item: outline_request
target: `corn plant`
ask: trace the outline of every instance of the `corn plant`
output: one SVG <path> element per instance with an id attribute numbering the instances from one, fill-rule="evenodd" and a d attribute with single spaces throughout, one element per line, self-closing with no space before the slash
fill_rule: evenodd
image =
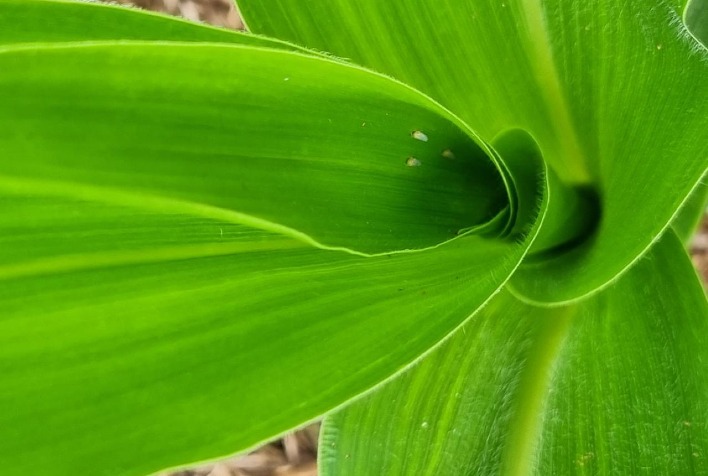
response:
<path id="1" fill-rule="evenodd" d="M 0 21 L 0 473 L 40 475 L 139 475 L 242 452 L 325 415 L 320 444 L 320 472 L 325 475 L 708 474 L 708 304 L 684 247 L 705 205 L 707 187 L 701 183 L 708 165 L 708 52 L 700 41 L 708 36 L 707 3 L 676 0 L 455 0 L 424 1 L 338 0 L 311 2 L 239 0 L 238 7 L 251 33 L 237 33 L 116 6 L 53 0 L 1 0 Z"/>

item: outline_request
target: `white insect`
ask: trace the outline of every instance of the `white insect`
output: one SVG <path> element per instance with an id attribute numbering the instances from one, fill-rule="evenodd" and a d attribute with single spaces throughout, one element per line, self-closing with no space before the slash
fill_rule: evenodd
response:
<path id="1" fill-rule="evenodd" d="M 428 142 L 428 136 L 424 133 L 421 131 L 417 130 L 412 132 L 412 137 L 417 140 L 424 142 Z"/>
<path id="2" fill-rule="evenodd" d="M 406 165 L 410 167 L 418 167 L 421 165 L 421 161 L 414 157 L 409 157 L 406 161 Z"/>

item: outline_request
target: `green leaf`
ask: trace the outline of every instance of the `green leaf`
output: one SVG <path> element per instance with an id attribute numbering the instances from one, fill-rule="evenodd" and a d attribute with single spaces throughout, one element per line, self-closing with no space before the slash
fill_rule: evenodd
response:
<path id="1" fill-rule="evenodd" d="M 312 419 L 362 392 L 407 364 L 457 326 L 498 287 L 498 277 L 509 273 L 522 250 L 513 246 L 495 246 L 478 238 L 465 238 L 428 252 L 366 258 L 302 247 L 302 243 L 231 224 L 183 215 L 155 217 L 141 208 L 101 207 L 97 204 L 35 195 L 2 201 L 21 205 L 35 217 L 50 215 L 54 237 L 71 250 L 70 242 L 91 242 L 94 249 L 3 267 L 0 295 L 2 306 L 0 365 L 0 458 L 8 471 L 36 474 L 91 474 L 99 461 L 106 474 L 143 474 L 169 466 L 218 457 L 247 448 Z M 53 236 L 40 227 L 29 238 Z M 209 432 L 185 432 L 184 428 L 203 428 Z"/>
<path id="2" fill-rule="evenodd" d="M 0 283 L 0 456 L 5 471 L 32 474 L 93 474 L 99 461 L 103 472 L 114 475 L 142 474 L 169 466 L 213 458 L 246 449 L 335 408 L 404 368 L 461 324 L 501 287 L 527 252 L 545 212 L 544 187 L 527 187 L 523 201 L 542 205 L 528 213 L 526 225 L 508 241 L 456 234 L 461 227 L 482 226 L 507 208 L 507 193 L 483 143 L 466 134 L 456 118 L 423 95 L 383 76 L 337 62 L 282 51 L 242 46 L 132 43 L 7 48 L 0 55 Z M 426 131 L 427 143 L 410 137 L 414 130 Z M 530 168 L 526 183 L 542 175 L 542 169 Z M 405 165 L 411 155 L 421 162 L 416 168 Z M 455 151 L 454 161 L 441 155 L 449 148 Z"/>
<path id="3" fill-rule="evenodd" d="M 455 237 L 460 229 L 483 224 L 497 215 L 507 204 L 507 192 L 487 146 L 464 133 L 455 117 L 423 95 L 385 77 L 352 66 L 298 54 L 233 45 L 211 46 L 137 43 L 116 45 L 80 45 L 35 49 L 18 48 L 1 53 L 0 143 L 7 158 L 0 163 L 0 175 L 27 188 L 78 188 L 87 195 L 128 195 L 137 200 L 174 200 L 216 209 L 203 213 L 218 213 L 225 209 L 242 215 L 232 219 L 307 238 L 331 247 L 345 247 L 364 254 L 430 247 Z M 426 132 L 429 141 L 415 140 L 411 135 L 416 129 Z M 450 161 L 441 154 L 451 149 L 458 158 Z"/>
<path id="4" fill-rule="evenodd" d="M 304 43 L 364 62 L 397 79 L 282 42 L 221 31 L 114 7 L 35 0 L 0 2 L 0 391 L 0 460 L 8 472 L 34 474 L 92 474 L 98 460 L 108 474 L 136 474 L 243 450 L 342 405 L 398 373 L 462 325 L 500 289 L 530 251 L 543 251 L 515 282 L 514 293 L 545 302 L 574 299 L 608 284 L 659 235 L 705 170 L 707 110 L 694 100 L 707 91 L 705 54 L 679 25 L 676 10 L 636 6 L 628 13 L 613 4 L 566 4 L 548 7 L 535 3 L 415 5 L 416 15 L 400 25 L 383 16 L 411 6 L 334 3 L 311 8 L 352 10 L 318 25 L 329 33 Z M 492 343 L 509 331 L 528 361 L 509 346 L 491 352 L 517 360 L 505 375 L 552 361 L 554 349 L 582 363 L 594 341 L 582 337 L 576 349 L 563 340 L 565 330 L 603 334 L 593 319 L 576 320 L 557 307 L 560 323 L 544 318 L 518 324 L 525 337 L 517 341 L 512 323 L 494 324 Z M 655 390 L 675 366 L 693 382 L 656 398 L 682 419 L 703 432 L 705 389 L 694 377 L 695 359 L 703 328 L 683 350 L 664 345 L 659 350 L 682 356 L 681 365 L 653 365 L 636 381 Z M 524 431 L 548 396 L 510 406 L 495 438 L 508 438 L 502 460 L 527 462 L 536 450 Z M 581 216 L 592 207 L 577 187 L 589 187 L 602 198 L 602 219 L 593 244 L 544 265 L 540 260 L 595 221 Z M 653 362 L 649 325 L 631 330 L 643 362 Z M 319 35 L 305 6 L 294 16 L 277 20 Z M 606 307 L 609 291 L 576 306 L 591 317 Z M 532 373 L 520 380 L 518 392 L 534 396 L 546 381 Z M 696 302 L 695 284 L 680 282 L 681 294 Z M 348 53 L 349 38 L 362 39 L 363 54 Z M 668 405 L 686 396 L 686 413 L 679 415 Z M 522 310 L 528 307 L 505 295 L 495 301 Z M 639 283 L 629 280 L 628 292 L 653 292 Z M 394 46 L 415 38 L 403 55 Z M 596 349 L 616 352 L 609 338 Z M 207 437 L 183 428 L 209 428 Z M 419 21 L 430 12 L 435 29 Z M 570 432 L 563 426 L 543 442 Z M 692 309 L 705 315 L 705 299 Z M 587 428 L 605 428 L 586 417 Z M 397 81 L 420 87 L 434 99 Z M 589 375 L 596 369 L 573 364 Z M 628 309 L 612 304 L 623 318 Z M 634 186 L 643 182 L 655 195 Z"/>
<path id="5" fill-rule="evenodd" d="M 653 474 L 704 474 L 708 469 L 708 308 L 705 296 L 679 239 L 670 231 L 650 252 L 612 287 L 581 303 L 549 309 L 524 305 L 505 292 L 411 370 L 367 396 L 326 419 L 321 444 L 320 468 L 324 475 L 394 474 L 426 475 L 447 474 L 643 474 L 645 468 Z"/>
<path id="6" fill-rule="evenodd" d="M 692 193 L 672 223 L 672 227 L 681 240 L 688 245 L 691 240 L 698 227 L 700 222 L 704 215 L 708 206 L 708 183 L 700 183 Z"/>
<path id="7" fill-rule="evenodd" d="M 708 96 L 708 54 L 685 29 L 676 7 L 663 2 L 586 1 L 496 0 L 470 2 L 461 0 L 388 2 L 365 0 L 354 3 L 344 0 L 303 4 L 283 0 L 266 2 L 239 0 L 238 4 L 250 29 L 342 56 L 408 83 L 447 106 L 488 142 L 510 128 L 523 128 L 537 140 L 544 158 L 564 182 L 591 185 L 601 198 L 601 220 L 590 244 L 546 263 L 529 266 L 514 278 L 515 291 L 533 302 L 568 302 L 599 290 L 618 276 L 659 237 L 705 171 L 708 154 L 708 102 L 695 100 Z"/>

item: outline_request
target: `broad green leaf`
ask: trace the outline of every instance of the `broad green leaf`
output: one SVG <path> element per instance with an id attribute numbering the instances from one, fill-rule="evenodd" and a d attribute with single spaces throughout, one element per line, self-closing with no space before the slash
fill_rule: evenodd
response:
<path id="1" fill-rule="evenodd" d="M 463 130 L 456 118 L 422 95 L 387 78 L 340 63 L 276 50 L 236 46 L 128 43 L 9 48 L 0 54 L 0 306 L 0 460 L 5 471 L 21 474 L 94 474 L 98 463 L 107 475 L 134 475 L 241 451 L 329 411 L 401 370 L 460 325 L 501 287 L 530 247 L 548 203 L 542 186 L 513 194 L 526 203 L 543 203 L 510 240 L 494 240 L 455 233 L 504 212 L 507 192 L 483 145 Z M 410 137 L 414 130 L 426 131 L 427 143 Z M 543 174 L 533 167 L 524 184 Z M 416 168 L 405 165 L 411 155 L 421 162 Z M 449 148 L 455 151 L 454 161 L 440 155 Z M 361 252 L 395 251 L 372 256 Z"/>
<path id="2" fill-rule="evenodd" d="M 708 154 L 708 102 L 696 99 L 708 96 L 708 54 L 684 28 L 677 5 L 657 1 L 627 2 L 623 0 L 536 0 L 466 1 L 462 0 L 385 2 L 374 0 L 351 1 L 341 0 L 303 4 L 284 0 L 267 2 L 241 0 L 237 1 L 250 29 L 335 54 L 392 76 L 423 91 L 453 111 L 487 142 L 511 128 L 523 128 L 537 140 L 545 159 L 563 181 L 592 185 L 601 198 L 602 217 L 590 244 L 542 265 L 529 266 L 514 278 L 515 291 L 533 301 L 566 302 L 591 293 L 611 282 L 647 249 L 664 230 L 705 171 Z"/>
<path id="3" fill-rule="evenodd" d="M 464 133 L 449 113 L 423 95 L 385 77 L 352 66 L 282 51 L 222 45 L 209 46 L 137 43 L 8 50 L 0 55 L 2 107 L 0 111 L 0 142 L 4 154 L 0 174 L 29 188 L 105 187 L 111 190 L 85 189 L 86 194 L 130 195 L 141 200 L 177 200 L 219 210 L 224 209 L 243 215 L 236 220 L 302 235 L 330 247 L 346 247 L 358 252 L 373 253 L 430 247 L 455 237 L 460 229 L 479 225 L 496 216 L 507 204 L 507 193 L 487 147 Z M 419 129 L 429 136 L 427 142 L 414 139 L 411 134 Z M 442 157 L 445 150 L 455 151 L 456 159 Z"/>
<path id="4" fill-rule="evenodd" d="M 535 239 L 531 250 L 533 254 L 527 259 L 541 259 L 549 253 L 585 237 L 591 231 L 597 212 L 595 198 L 584 189 L 565 186 L 553 171 L 547 169 L 545 174 L 546 180 L 546 192 L 550 198 L 543 216 L 543 225 Z M 543 157 L 537 143 L 523 130 L 513 129 L 496 138 L 493 144 L 495 151 L 504 159 L 502 163 L 506 168 L 506 173 L 509 177 L 510 187 L 515 193 L 510 195 L 512 215 L 516 216 L 515 224 L 517 233 L 522 231 L 524 225 L 531 217 L 536 215 L 538 210 L 536 175 L 543 162 Z"/>
<path id="5" fill-rule="evenodd" d="M 440 347 L 422 359 L 418 365 L 376 391 L 326 419 L 321 444 L 320 468 L 323 475 L 394 474 L 398 475 L 647 474 L 705 474 L 708 469 L 708 307 L 705 296 L 679 239 L 670 231 L 650 252 L 612 287 L 578 304 L 550 309 L 525 305 L 505 291 Z"/>
<path id="6" fill-rule="evenodd" d="M 310 420 L 353 397 L 397 371 L 447 334 L 488 298 L 521 255 L 520 247 L 496 245 L 471 236 L 427 252 L 365 258 L 339 252 L 314 250 L 293 239 L 284 239 L 231 223 L 182 214 L 153 216 L 148 210 L 37 195 L 2 200 L 37 217 L 54 216 L 54 220 L 42 220 L 27 238 L 54 238 L 69 253 L 2 266 L 0 293 L 2 306 L 0 360 L 0 459 L 7 471 L 32 474 L 92 474 L 98 463 L 108 475 L 139 475 L 170 466 L 213 458 L 242 450 Z M 75 251 L 77 241 L 92 243 L 92 249 Z M 39 239 L 39 257 L 50 246 Z M 22 220 L 13 227 L 28 228 Z"/>

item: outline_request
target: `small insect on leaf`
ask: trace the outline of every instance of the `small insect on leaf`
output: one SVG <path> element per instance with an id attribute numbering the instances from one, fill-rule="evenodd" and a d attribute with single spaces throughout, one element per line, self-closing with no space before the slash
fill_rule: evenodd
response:
<path id="1" fill-rule="evenodd" d="M 421 165 L 421 161 L 414 157 L 409 157 L 406 161 L 406 165 L 410 167 L 418 167 Z"/>
<path id="2" fill-rule="evenodd" d="M 421 131 L 415 130 L 417 131 L 413 131 L 411 135 L 415 139 L 423 142 L 427 142 L 428 141 L 428 137 L 426 134 Z"/>

